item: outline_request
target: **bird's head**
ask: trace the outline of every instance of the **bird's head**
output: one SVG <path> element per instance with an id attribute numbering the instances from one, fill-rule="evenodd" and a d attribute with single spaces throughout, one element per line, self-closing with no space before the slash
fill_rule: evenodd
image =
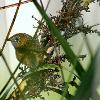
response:
<path id="1" fill-rule="evenodd" d="M 12 41 L 11 42 L 15 49 L 16 48 L 20 48 L 26 46 L 27 43 L 31 40 L 32 40 L 32 37 L 29 35 L 25 33 L 18 33 L 14 35 L 9 38 L 8 41 Z"/>

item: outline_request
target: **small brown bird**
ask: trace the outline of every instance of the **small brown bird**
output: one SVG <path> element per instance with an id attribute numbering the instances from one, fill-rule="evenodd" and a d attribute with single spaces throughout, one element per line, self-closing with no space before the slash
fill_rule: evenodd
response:
<path id="1" fill-rule="evenodd" d="M 38 39 L 36 39 L 33 37 L 25 33 L 20 33 L 16 34 L 9 38 L 8 41 L 12 41 L 11 42 L 15 49 L 16 55 L 16 57 L 19 61 L 27 66 L 31 66 L 29 67 L 34 66 L 35 66 L 35 67 L 39 65 L 39 64 L 43 62 L 44 52 L 41 45 L 40 44 Z"/>

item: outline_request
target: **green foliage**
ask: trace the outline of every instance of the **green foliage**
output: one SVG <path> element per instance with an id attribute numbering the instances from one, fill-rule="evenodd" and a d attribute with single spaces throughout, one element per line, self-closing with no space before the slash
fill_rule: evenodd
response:
<path id="1" fill-rule="evenodd" d="M 69 46 L 69 45 L 63 37 L 63 35 L 62 37 L 60 32 L 52 22 L 46 14 L 44 10 L 40 7 L 36 0 L 33 1 L 37 8 L 38 9 L 45 20 L 50 30 L 55 37 L 57 37 L 58 41 L 62 44 L 61 45 L 63 48 L 68 58 L 72 63 L 75 67 L 76 66 L 75 68 L 80 77 L 81 77 L 84 72 L 85 72 L 81 65 L 77 59 L 75 55 Z"/>
<path id="2" fill-rule="evenodd" d="M 98 50 L 95 56 L 91 61 L 90 65 L 86 73 L 85 71 L 84 71 L 81 64 L 80 64 L 72 50 L 70 48 L 68 44 L 63 37 L 60 32 L 52 22 L 46 14 L 44 10 L 40 7 L 36 0 L 33 0 L 34 3 L 37 8 L 45 20 L 48 26 L 48 27 L 54 36 L 56 37 L 63 48 L 63 49 L 65 52 L 65 53 L 70 61 L 72 63 L 78 74 L 81 78 L 81 83 L 78 89 L 77 90 L 76 94 L 75 95 L 72 99 L 73 100 L 81 100 L 79 99 L 84 100 L 89 100 L 91 96 L 92 90 L 93 81 L 95 72 L 96 66 L 98 66 L 96 62 L 97 61 L 99 57 L 98 56 L 99 51 L 100 47 Z M 85 30 L 85 34 L 87 32 L 89 32 Z"/>
<path id="3" fill-rule="evenodd" d="M 80 4 L 83 3 L 79 0 L 67 0 L 66 2 L 62 1 L 63 6 L 58 15 L 59 16 L 55 16 L 51 15 L 49 18 L 48 16 L 43 8 L 42 4 L 42 8 L 37 1 L 38 0 L 32 0 L 34 4 L 35 5 L 42 16 L 43 17 L 43 21 L 37 21 L 40 25 L 38 32 L 39 33 L 41 37 L 40 42 L 42 48 L 41 49 L 45 50 L 45 56 L 44 62 L 35 68 L 28 68 L 24 66 L 24 68 L 20 66 L 21 72 L 18 74 L 17 79 L 21 79 L 23 84 L 23 82 L 25 82 L 25 86 L 24 87 L 21 91 L 25 98 L 21 100 L 23 100 L 28 98 L 33 99 L 39 97 L 44 100 L 45 98 L 41 96 L 41 92 L 45 92 L 52 91 L 57 93 L 61 95 L 62 96 L 61 100 L 63 100 L 63 98 L 65 98 L 69 100 L 89 100 L 90 98 L 94 99 L 93 94 L 94 91 L 97 96 L 99 94 L 95 92 L 97 88 L 93 88 L 93 84 L 97 82 L 95 79 L 96 75 L 98 77 L 95 73 L 99 70 L 99 65 L 100 65 L 99 61 L 100 57 L 100 46 L 97 50 L 96 54 L 93 57 L 91 54 L 91 61 L 89 65 L 87 70 L 84 70 L 84 66 L 82 66 L 79 58 L 85 59 L 86 55 L 79 55 L 78 58 L 71 48 L 71 46 L 68 42 L 67 40 L 75 35 L 80 33 L 84 33 L 85 36 L 89 33 L 96 33 L 100 36 L 100 32 L 92 29 L 95 25 L 92 26 L 84 25 L 82 19 L 82 24 L 77 26 L 76 23 L 78 19 L 82 17 L 80 12 L 84 10 L 87 11 L 89 10 L 88 5 L 86 6 Z M 62 62 L 66 62 L 66 60 L 72 64 L 72 69 L 69 73 L 71 74 L 69 76 L 65 76 L 63 72 L 63 69 Z M 17 99 L 19 100 L 22 96 L 19 90 L 15 89 L 15 95 L 14 97 L 12 93 L 9 98 L 9 100 L 11 100 L 11 98 Z M 69 85 L 70 85 L 76 88 L 75 94 L 71 95 L 69 91 Z M 4 94 L 0 99 L 1 100 L 5 100 L 6 97 L 10 90 L 11 86 Z M 64 53 L 65 54 L 61 54 L 61 51 L 58 55 L 57 49 L 59 52 L 58 48 L 62 48 Z M 33 36 L 33 39 L 38 39 L 38 35 L 36 33 L 34 38 Z M 80 82 L 81 83 L 76 82 L 77 78 Z M 65 77 L 67 77 L 68 81 L 65 80 Z M 50 49 L 50 50 L 48 54 L 48 49 Z M 76 74 L 73 72 L 76 71 Z M 64 35 L 61 34 L 64 33 Z M 66 72 L 67 74 L 67 69 Z M 19 86 L 20 88 L 20 83 Z"/>

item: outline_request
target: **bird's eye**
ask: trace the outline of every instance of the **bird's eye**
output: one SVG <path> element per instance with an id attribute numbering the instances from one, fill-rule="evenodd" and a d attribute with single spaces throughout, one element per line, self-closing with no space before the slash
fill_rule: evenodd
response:
<path id="1" fill-rule="evenodd" d="M 19 41 L 19 37 L 15 37 L 14 41 L 17 42 Z"/>

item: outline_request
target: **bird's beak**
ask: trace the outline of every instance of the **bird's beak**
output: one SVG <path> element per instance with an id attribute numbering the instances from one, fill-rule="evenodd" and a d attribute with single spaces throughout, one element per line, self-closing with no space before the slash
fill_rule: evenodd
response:
<path id="1" fill-rule="evenodd" d="M 9 39 L 8 37 L 7 41 L 11 41 L 10 37 Z"/>

